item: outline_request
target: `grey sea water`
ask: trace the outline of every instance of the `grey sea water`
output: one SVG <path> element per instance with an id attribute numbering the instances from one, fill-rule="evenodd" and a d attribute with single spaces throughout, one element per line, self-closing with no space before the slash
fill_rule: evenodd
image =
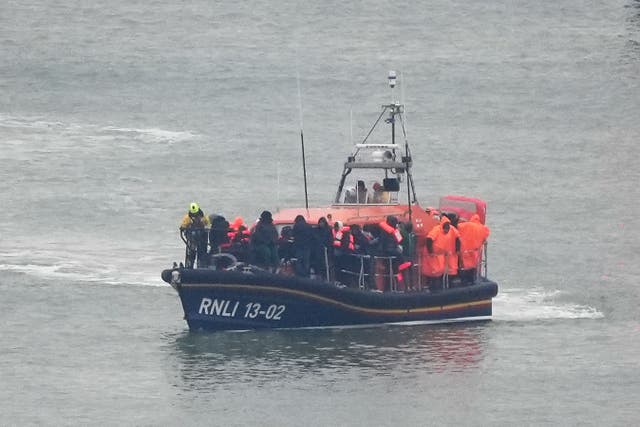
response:
<path id="1" fill-rule="evenodd" d="M 0 425 L 637 425 L 639 421 L 640 369 L 640 207 L 640 2 L 633 0 L 530 2 L 522 1 L 326 2 L 4 1 L 0 7 L 0 197 Z M 329 204 L 352 141 L 362 138 L 390 95 L 385 78 L 391 68 L 400 74 L 418 196 L 423 205 L 436 204 L 440 194 L 463 194 L 488 201 L 489 275 L 500 284 L 492 323 L 334 330 L 189 334 L 176 293 L 159 279 L 160 271 L 184 255 L 176 227 L 189 202 L 196 199 L 206 211 L 253 220 L 263 210 L 304 205 L 299 137 L 301 123 L 296 78 L 299 73 L 311 205 Z"/>

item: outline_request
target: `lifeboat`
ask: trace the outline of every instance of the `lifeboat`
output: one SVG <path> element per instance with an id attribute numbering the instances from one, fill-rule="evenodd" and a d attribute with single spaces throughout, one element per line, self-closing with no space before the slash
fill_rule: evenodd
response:
<path id="1" fill-rule="evenodd" d="M 297 328 L 342 327 L 384 324 L 415 324 L 491 320 L 492 299 L 498 292 L 498 285 L 487 277 L 486 238 L 472 247 L 438 248 L 436 230 L 446 221 L 454 228 L 469 220 L 484 225 L 486 218 L 486 203 L 478 198 L 451 195 L 441 197 L 437 207 L 422 207 L 418 202 L 411 172 L 413 161 L 404 126 L 404 106 L 396 101 L 382 106 L 380 115 L 363 141 L 356 144 L 344 163 L 333 202 L 327 206 L 284 209 L 272 214 L 272 220 L 278 233 L 290 239 L 289 233 L 300 215 L 312 230 L 323 217 L 334 231 L 332 244 L 326 242 L 316 245 L 311 266 L 299 267 L 309 263 L 281 250 L 278 265 L 269 268 L 253 263 L 250 254 L 234 252 L 229 246 L 210 248 L 210 259 L 195 268 L 185 268 L 181 263 L 161 272 L 162 279 L 173 286 L 180 297 L 186 322 L 191 330 L 241 330 L 271 328 Z M 381 143 L 368 140 L 381 121 L 391 126 L 391 140 Z M 395 140 L 398 127 L 402 130 L 403 142 Z M 395 87 L 395 74 L 390 74 L 391 87 Z"/>

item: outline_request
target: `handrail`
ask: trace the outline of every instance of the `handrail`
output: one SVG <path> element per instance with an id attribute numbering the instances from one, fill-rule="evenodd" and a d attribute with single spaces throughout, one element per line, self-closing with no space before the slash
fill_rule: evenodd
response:
<path id="1" fill-rule="evenodd" d="M 341 272 L 358 277 L 357 284 L 359 289 L 367 289 L 368 285 L 379 288 L 381 284 L 377 282 L 376 277 L 384 277 L 384 288 L 393 291 L 398 291 L 398 279 L 394 273 L 393 263 L 397 256 L 383 256 L 352 253 L 346 255 L 358 258 L 359 262 L 353 271 L 348 267 L 340 268 Z M 432 276 L 423 275 L 422 268 L 426 261 L 425 257 L 444 256 L 444 271 L 442 275 L 433 277 L 441 277 L 444 290 L 452 285 L 449 267 L 449 258 L 453 253 L 437 253 L 427 254 L 418 249 L 411 260 L 411 270 L 418 273 L 410 276 L 411 281 L 405 280 L 405 292 L 411 288 L 424 289 L 427 283 L 423 283 L 426 278 Z M 485 241 L 480 248 L 455 252 L 459 259 L 458 272 L 468 271 L 473 268 L 464 269 L 463 256 L 470 253 L 478 253 L 477 262 L 473 276 L 459 274 L 463 281 L 470 279 L 475 283 L 487 277 L 488 265 L 488 242 Z M 197 243 L 197 234 L 204 238 L 204 234 L 210 231 L 211 227 L 194 228 L 180 229 L 180 235 L 188 250 L 194 250 Z M 323 247 L 324 279 L 328 282 L 335 280 L 333 268 L 336 264 L 330 255 L 329 248 Z M 376 260 L 385 260 L 384 273 L 376 268 Z M 228 253 L 222 247 L 216 253 Z M 190 230 L 194 235 L 195 239 L 188 236 Z M 214 255 L 212 250 L 209 255 Z M 365 266 L 365 262 L 370 263 Z"/>
<path id="2" fill-rule="evenodd" d="M 397 290 L 397 282 L 394 280 L 395 276 L 393 272 L 393 260 L 398 257 L 392 256 L 374 256 L 374 264 L 377 259 L 388 260 L 388 274 L 379 274 L 376 270 L 374 273 L 374 277 L 388 277 L 389 290 L 393 292 Z"/>

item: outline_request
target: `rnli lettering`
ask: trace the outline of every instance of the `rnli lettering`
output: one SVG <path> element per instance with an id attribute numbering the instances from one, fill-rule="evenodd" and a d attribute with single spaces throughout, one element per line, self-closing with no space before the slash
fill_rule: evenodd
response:
<path id="1" fill-rule="evenodd" d="M 199 314 L 204 314 L 220 316 L 225 317 L 234 317 L 240 302 L 233 303 L 228 300 L 222 300 L 206 298 L 203 298 L 201 302 L 200 307 L 198 311 Z"/>
<path id="2" fill-rule="evenodd" d="M 286 307 L 285 305 L 270 304 L 271 305 L 255 302 L 250 302 L 244 305 L 244 312 L 238 310 L 241 302 L 221 299 L 214 299 L 203 297 L 198 312 L 198 313 L 212 316 L 231 317 L 236 317 L 236 314 L 245 318 L 251 319 L 262 318 L 267 320 L 276 321 L 282 320 Z"/>

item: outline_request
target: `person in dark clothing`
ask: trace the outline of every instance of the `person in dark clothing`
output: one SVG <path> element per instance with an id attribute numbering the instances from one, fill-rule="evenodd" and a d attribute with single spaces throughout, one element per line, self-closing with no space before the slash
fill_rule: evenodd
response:
<path id="1" fill-rule="evenodd" d="M 332 247 L 333 239 L 333 233 L 331 228 L 327 220 L 322 216 L 318 221 L 317 227 L 316 228 L 316 232 L 317 238 L 321 245 L 325 247 Z"/>
<path id="2" fill-rule="evenodd" d="M 350 225 L 351 234 L 354 238 L 355 252 L 356 254 L 367 255 L 371 255 L 373 251 L 373 246 L 375 242 L 372 237 L 369 233 L 365 233 L 361 227 L 356 224 Z"/>
<path id="3" fill-rule="evenodd" d="M 286 226 L 282 228 L 278 242 L 278 253 L 280 258 L 284 261 L 288 261 L 292 258 L 294 258 L 293 243 L 294 243 L 293 236 L 293 231 L 291 226 Z"/>
<path id="4" fill-rule="evenodd" d="M 413 226 L 411 222 L 402 222 L 397 226 L 402 236 L 402 240 L 401 244 L 402 248 L 403 258 L 412 262 L 412 266 L 415 261 L 415 255 L 416 237 L 413 231 Z M 418 290 L 417 285 L 412 268 L 407 267 L 404 272 L 404 280 L 411 290 Z"/>
<path id="5" fill-rule="evenodd" d="M 315 242 L 312 248 L 311 259 L 311 267 L 314 271 L 316 275 L 321 276 L 326 279 L 330 278 L 327 273 L 331 270 L 333 255 L 333 234 L 327 220 L 322 216 L 318 221 L 317 225 L 314 229 Z"/>
<path id="6" fill-rule="evenodd" d="M 362 286 L 371 287 L 372 256 L 375 252 L 375 241 L 370 233 L 364 231 L 360 225 L 352 224 L 350 228 L 354 243 L 355 250 L 351 257 L 349 257 L 350 261 L 349 269 L 355 273 L 359 273 L 358 281 L 358 285 Z"/>
<path id="7" fill-rule="evenodd" d="M 229 228 L 229 224 L 225 217 L 220 215 L 210 215 L 211 228 L 209 234 L 210 253 L 213 254 L 219 253 L 223 249 L 229 246 L 229 240 L 228 236 Z"/>
<path id="8" fill-rule="evenodd" d="M 297 276 L 304 277 L 310 277 L 310 271 L 311 251 L 315 241 L 313 230 L 310 224 L 308 224 L 302 215 L 298 215 L 294 220 L 293 230 L 294 250 L 294 254 L 296 259 L 295 270 Z"/>
<path id="9" fill-rule="evenodd" d="M 402 248 L 402 253 L 405 258 L 413 259 L 415 254 L 415 250 L 416 238 L 415 233 L 413 233 L 413 226 L 411 222 L 403 222 L 398 225 L 398 228 L 402 236 L 402 240 L 401 244 Z"/>
<path id="10" fill-rule="evenodd" d="M 357 183 L 356 191 L 357 203 L 361 203 L 362 204 L 367 203 L 368 198 L 367 197 L 367 189 L 363 180 L 358 180 Z"/>
<path id="11" fill-rule="evenodd" d="M 273 223 L 272 214 L 268 211 L 263 211 L 258 222 L 255 227 L 251 235 L 250 242 L 250 261 L 260 267 L 274 271 L 278 265 L 279 261 L 277 247 L 278 237 L 278 233 Z"/>

